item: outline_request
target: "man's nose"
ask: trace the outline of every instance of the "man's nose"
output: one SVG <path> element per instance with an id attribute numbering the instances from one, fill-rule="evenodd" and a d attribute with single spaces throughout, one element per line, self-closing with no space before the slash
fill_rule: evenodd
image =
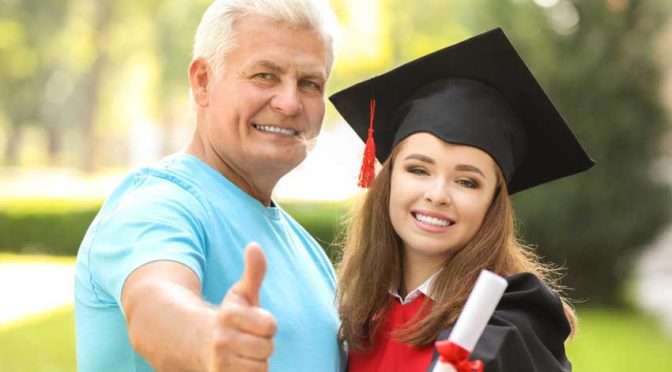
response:
<path id="1" fill-rule="evenodd" d="M 297 86 L 290 84 L 285 84 L 279 88 L 271 99 L 271 107 L 275 110 L 287 116 L 293 116 L 298 114 L 302 109 L 302 104 L 299 90 Z"/>

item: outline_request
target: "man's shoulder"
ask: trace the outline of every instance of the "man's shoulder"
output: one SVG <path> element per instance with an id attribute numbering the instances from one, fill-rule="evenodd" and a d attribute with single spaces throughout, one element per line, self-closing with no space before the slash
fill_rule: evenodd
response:
<path id="1" fill-rule="evenodd" d="M 156 187 L 164 187 L 168 189 L 179 190 L 183 190 L 189 193 L 196 195 L 201 193 L 201 188 L 199 180 L 202 178 L 199 174 L 199 164 L 185 154 L 173 154 L 162 159 L 158 162 L 151 165 L 135 169 L 129 176 L 134 178 L 139 182 L 149 188 Z"/>
<path id="2" fill-rule="evenodd" d="M 176 166 L 172 159 L 167 158 L 156 164 L 135 169 L 129 173 L 125 179 L 119 184 L 108 198 L 101 212 L 105 214 L 119 212 L 123 210 L 151 210 L 160 211 L 166 209 L 177 209 L 189 214 L 207 209 L 208 203 L 199 185 L 188 176 L 189 170 L 183 165 Z"/>

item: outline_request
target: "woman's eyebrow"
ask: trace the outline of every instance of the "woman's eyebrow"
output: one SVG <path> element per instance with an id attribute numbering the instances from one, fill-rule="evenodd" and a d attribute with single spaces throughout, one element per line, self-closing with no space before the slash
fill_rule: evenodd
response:
<path id="1" fill-rule="evenodd" d="M 413 160 L 411 159 L 417 160 L 431 164 L 435 164 L 435 161 L 431 158 L 425 155 L 419 154 L 410 154 L 403 159 L 406 160 Z"/>
<path id="2" fill-rule="evenodd" d="M 455 170 L 462 171 L 467 171 L 477 173 L 484 177 L 485 178 L 487 178 L 483 172 L 477 167 L 472 165 L 464 164 L 459 164 L 455 166 Z"/>

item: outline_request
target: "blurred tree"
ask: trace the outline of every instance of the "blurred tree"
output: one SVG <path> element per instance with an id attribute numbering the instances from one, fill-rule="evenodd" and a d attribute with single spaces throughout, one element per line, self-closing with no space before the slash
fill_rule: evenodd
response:
<path id="1" fill-rule="evenodd" d="M 42 103 L 48 92 L 46 83 L 59 66 L 54 62 L 58 57 L 58 53 L 51 45 L 55 33 L 63 27 L 68 11 L 69 0 L 57 0 L 45 2 L 37 0 L 1 0 L 0 5 L 2 12 L 0 19 L 0 87 L 0 111 L 4 112 L 7 119 L 7 133 L 8 141 L 3 158 L 7 165 L 16 165 L 24 126 L 42 123 L 41 112 Z M 51 131 L 50 148 L 57 149 L 59 142 L 56 131 Z"/>
<path id="2" fill-rule="evenodd" d="M 99 100 L 101 82 L 108 62 L 108 35 L 112 18 L 113 7 L 116 2 L 100 1 L 94 1 L 91 13 L 91 21 L 89 38 L 89 45 L 92 49 L 92 58 L 90 66 L 82 78 L 81 92 L 83 100 L 82 105 L 82 115 L 80 119 L 82 143 L 81 153 L 82 169 L 86 172 L 93 172 L 96 167 L 96 150 L 98 146 L 95 134 L 95 130 Z"/>
<path id="3" fill-rule="evenodd" d="M 624 286 L 632 273 L 632 268 L 638 255 L 670 221 L 672 202 L 669 186 L 659 183 L 651 168 L 658 155 L 658 141 L 669 127 L 660 95 L 661 72 L 653 56 L 656 37 L 669 13 L 669 5 L 663 1 L 619 0 L 584 1 L 571 2 L 564 0 L 545 10 L 548 26 L 536 28 L 539 36 L 524 44 L 530 63 L 539 73 L 543 84 L 583 143 L 597 162 L 596 167 L 588 173 L 549 185 L 522 195 L 516 202 L 528 241 L 538 243 L 540 252 L 554 262 L 566 265 L 569 270 L 564 283 L 575 290 L 570 294 L 577 299 L 613 304 L 622 302 Z M 519 31 L 514 35 L 524 35 L 530 32 Z M 523 19 L 520 14 L 514 19 Z"/>
<path id="4" fill-rule="evenodd" d="M 159 116 L 164 132 L 163 153 L 170 153 L 185 145 L 190 138 L 181 138 L 177 129 L 185 124 L 183 120 L 187 117 L 185 111 L 185 99 L 189 90 L 188 75 L 188 67 L 191 60 L 191 52 L 194 35 L 201 16 L 210 2 L 209 0 L 201 0 L 197 1 L 189 0 L 161 2 L 156 11 L 159 16 L 156 23 L 157 31 L 157 51 L 160 77 L 158 81 L 157 91 L 161 92 L 157 97 L 160 110 Z"/>
<path id="5" fill-rule="evenodd" d="M 597 166 L 589 172 L 534 189 L 515 197 L 514 202 L 525 240 L 536 246 L 543 258 L 569 269 L 562 283 L 572 289 L 569 296 L 597 303 L 618 303 L 622 301 L 623 289 L 637 255 L 669 221 L 672 202 L 669 186 L 657 183 L 651 167 L 657 156 L 657 143 L 667 127 L 659 90 L 660 72 L 655 60 L 653 49 L 656 35 L 669 13 L 669 7 L 663 0 L 603 0 L 581 1 L 469 0 L 412 2 L 397 0 L 381 0 L 389 26 L 390 51 L 386 69 L 493 27 L 503 28 L 591 155 L 597 160 Z"/>

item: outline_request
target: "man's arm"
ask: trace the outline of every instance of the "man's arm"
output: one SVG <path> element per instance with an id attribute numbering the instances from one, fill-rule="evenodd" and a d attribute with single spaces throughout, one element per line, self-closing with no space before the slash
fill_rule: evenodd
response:
<path id="1" fill-rule="evenodd" d="M 258 307 L 259 303 L 258 294 L 265 271 L 265 259 L 259 246 L 251 245 L 245 249 L 245 270 L 241 279 L 229 291 L 219 307 L 208 304 L 202 300 L 199 280 L 195 273 L 182 264 L 169 261 L 152 262 L 137 269 L 128 277 L 122 292 L 122 305 L 125 311 L 130 341 L 135 350 L 159 371 L 229 371 L 266 370 L 273 347 L 272 337 L 275 333 L 276 321 L 270 313 Z"/>

